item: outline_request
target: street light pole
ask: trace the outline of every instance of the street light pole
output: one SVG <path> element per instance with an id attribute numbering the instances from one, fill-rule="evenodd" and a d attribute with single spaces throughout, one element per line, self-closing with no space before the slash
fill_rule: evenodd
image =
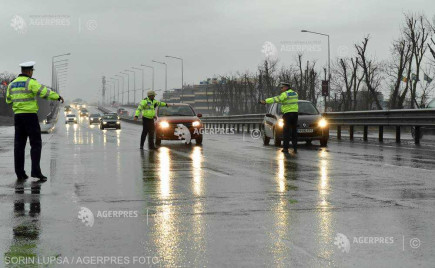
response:
<path id="1" fill-rule="evenodd" d="M 113 81 L 112 82 L 114 83 L 114 100 L 116 100 L 115 95 L 116 97 L 116 82 L 115 81 L 116 79 L 112 77 L 108 78 Z"/>
<path id="2" fill-rule="evenodd" d="M 66 53 L 64 54 L 63 54 L 52 56 L 52 67 L 51 65 L 52 73 L 52 81 L 51 85 L 53 89 L 55 88 L 53 88 L 54 80 L 54 59 L 58 57 L 64 56 L 71 55 L 71 53 Z"/>
<path id="3" fill-rule="evenodd" d="M 142 72 L 142 100 L 144 96 L 143 97 L 144 93 L 144 70 L 143 68 L 139 68 L 131 67 L 134 69 L 143 71 Z"/>
<path id="4" fill-rule="evenodd" d="M 66 60 L 61 60 L 52 62 L 53 73 L 52 84 L 51 88 L 57 92 L 59 92 L 59 75 L 57 74 L 64 74 L 66 73 L 61 73 L 61 71 L 67 71 L 68 69 L 68 59 L 64 59 Z M 62 63 L 63 64 L 58 64 L 58 63 Z M 66 62 L 64 63 L 61 62 Z"/>
<path id="5" fill-rule="evenodd" d="M 153 60 L 151 61 L 153 62 L 165 65 L 165 91 L 167 91 L 167 64 L 165 62 L 161 62 Z"/>
<path id="6" fill-rule="evenodd" d="M 166 57 L 168 58 L 172 58 L 177 59 L 181 61 L 181 67 L 182 81 L 181 92 L 181 96 L 180 101 L 183 102 L 183 95 L 184 89 L 183 91 L 184 85 L 184 70 L 182 69 L 184 69 L 183 65 L 184 67 L 183 59 L 179 57 L 171 56 L 167 55 Z"/>
<path id="7" fill-rule="evenodd" d="M 154 80 L 155 76 L 154 67 L 152 66 L 142 64 L 140 65 L 148 68 L 151 68 L 152 70 L 152 88 L 153 92 L 155 90 L 154 85 Z"/>
<path id="8" fill-rule="evenodd" d="M 136 90 L 135 79 L 136 81 L 135 76 L 135 71 L 130 70 L 126 70 L 124 71 L 132 72 L 133 74 L 134 81 L 133 82 L 133 92 L 134 98 L 133 102 L 134 106 L 136 104 L 135 99 L 135 94 Z"/>
<path id="9" fill-rule="evenodd" d="M 129 103 L 129 93 L 130 89 L 129 84 L 129 73 L 125 73 L 121 72 L 122 74 L 126 74 L 128 77 L 127 81 L 128 83 L 127 82 L 128 87 L 127 94 L 127 106 Z"/>
<path id="10" fill-rule="evenodd" d="M 122 100 L 121 104 L 123 105 L 124 99 L 124 93 L 125 89 L 124 84 L 124 77 L 119 75 L 114 75 L 121 78 L 122 78 L 122 88 L 123 88 L 122 92 L 121 96 L 122 94 Z M 118 101 L 119 99 L 119 89 L 118 91 Z"/>
<path id="11" fill-rule="evenodd" d="M 119 79 L 117 78 L 110 78 L 116 80 L 117 82 L 117 101 L 119 104 Z M 116 76 L 118 75 L 113 75 Z"/>
<path id="12" fill-rule="evenodd" d="M 109 102 L 111 97 L 112 99 L 112 104 L 115 98 L 115 83 L 112 81 L 108 81 L 108 83 L 114 83 L 112 84 L 108 84 L 111 88 L 109 89 L 113 90 L 113 98 L 109 93 L 110 98 L 109 96 Z"/>
<path id="13" fill-rule="evenodd" d="M 329 96 L 330 84 L 331 75 L 330 66 L 330 38 L 329 34 L 320 33 L 306 30 L 301 30 L 301 32 L 306 33 L 310 33 L 325 36 L 327 36 L 328 42 L 328 94 Z M 327 112 L 327 107 L 326 96 L 324 96 L 325 108 L 325 112 Z"/>

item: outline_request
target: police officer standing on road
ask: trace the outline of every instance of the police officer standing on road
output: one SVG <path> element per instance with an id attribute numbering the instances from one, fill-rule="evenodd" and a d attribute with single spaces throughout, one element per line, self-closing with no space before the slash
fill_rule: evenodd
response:
<path id="1" fill-rule="evenodd" d="M 140 149 L 143 149 L 144 143 L 148 133 L 148 145 L 150 150 L 154 150 L 157 149 L 154 143 L 154 139 L 155 125 L 154 127 L 155 108 L 158 106 L 170 106 L 166 103 L 161 101 L 154 100 L 156 93 L 153 91 L 148 91 L 147 94 L 148 97 L 144 99 L 140 102 L 135 114 L 134 120 L 137 121 L 141 113 L 142 113 L 143 130 L 142 131 L 140 145 Z"/>
<path id="2" fill-rule="evenodd" d="M 11 104 L 14 114 L 15 135 L 14 144 L 14 154 L 15 172 L 19 180 L 23 180 L 29 178 L 24 169 L 25 157 L 25 148 L 28 136 L 30 141 L 31 151 L 30 150 L 32 163 L 31 168 L 31 176 L 46 182 L 47 177 L 42 174 L 40 167 L 41 150 L 42 148 L 41 131 L 37 114 L 39 108 L 36 99 L 37 96 L 44 99 L 51 100 L 57 100 L 63 102 L 65 101 L 57 93 L 40 84 L 32 77 L 34 69 L 35 62 L 31 61 L 20 64 L 21 68 L 21 74 L 8 85 L 6 96 L 6 103 Z"/>
<path id="3" fill-rule="evenodd" d="M 282 93 L 278 96 L 266 99 L 261 101 L 262 104 L 281 103 L 281 111 L 283 114 L 284 128 L 283 126 L 284 141 L 283 148 L 282 152 L 288 153 L 289 144 L 290 138 L 290 133 L 291 131 L 292 142 L 293 148 L 295 153 L 297 153 L 297 135 L 298 113 L 298 94 L 294 90 L 290 89 L 290 83 L 280 83 Z"/>

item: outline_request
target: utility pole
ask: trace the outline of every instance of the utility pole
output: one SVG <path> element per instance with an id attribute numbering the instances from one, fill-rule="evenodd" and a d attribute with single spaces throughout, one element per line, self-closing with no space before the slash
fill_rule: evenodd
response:
<path id="1" fill-rule="evenodd" d="M 151 61 L 157 63 L 164 65 L 165 65 L 165 91 L 167 91 L 167 64 L 165 62 L 161 62 L 153 60 Z"/>
<path id="2" fill-rule="evenodd" d="M 171 56 L 167 55 L 166 57 L 168 58 L 172 58 L 177 59 L 181 61 L 181 73 L 182 77 L 181 92 L 181 96 L 180 101 L 183 102 L 183 95 L 184 89 L 183 91 L 184 85 L 184 72 L 183 68 L 184 70 L 183 64 L 184 66 L 183 59 L 179 57 Z"/>
<path id="3" fill-rule="evenodd" d="M 102 99 L 103 105 L 104 107 L 105 99 L 106 83 L 106 79 L 104 75 L 102 78 Z"/>
<path id="4" fill-rule="evenodd" d="M 154 68 L 153 66 L 145 65 L 142 64 L 140 65 L 148 68 L 151 68 L 152 70 L 152 90 L 155 90 L 154 85 L 154 81 L 155 75 Z"/>
<path id="5" fill-rule="evenodd" d="M 131 67 L 134 69 L 143 71 L 142 72 L 142 100 L 144 97 L 144 70 L 143 68 L 139 68 Z"/>
<path id="6" fill-rule="evenodd" d="M 127 82 L 128 82 L 127 84 L 128 86 L 127 94 L 128 92 L 127 96 L 127 100 L 128 98 L 127 103 L 128 106 L 129 102 L 129 90 L 130 90 L 129 86 L 129 73 L 125 73 L 121 72 L 121 74 L 124 74 L 128 76 Z"/>

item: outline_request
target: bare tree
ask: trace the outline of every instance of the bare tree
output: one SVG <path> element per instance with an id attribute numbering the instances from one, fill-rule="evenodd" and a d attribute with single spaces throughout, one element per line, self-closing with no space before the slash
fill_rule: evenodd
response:
<path id="1" fill-rule="evenodd" d="M 393 42 L 392 55 L 392 62 L 388 63 L 387 73 L 393 81 L 393 85 L 390 93 L 389 108 L 392 109 L 399 109 L 403 108 L 404 97 L 400 96 L 406 96 L 406 91 L 401 92 L 401 85 L 404 79 L 408 82 L 409 76 L 405 77 L 404 75 L 408 66 L 412 61 L 413 54 L 412 53 L 412 44 L 405 39 L 401 38 Z"/>
<path id="2" fill-rule="evenodd" d="M 431 37 L 429 42 L 428 47 L 431 53 L 433 59 L 432 60 L 432 66 L 435 66 L 435 41 L 433 37 Z M 434 15 L 432 23 L 428 22 L 428 24 L 433 34 L 435 34 L 435 17 Z"/>
<path id="3" fill-rule="evenodd" d="M 414 71 L 411 75 L 410 94 L 411 92 L 411 108 L 416 108 L 414 107 L 419 105 L 416 98 L 417 94 L 417 84 L 419 80 L 421 65 L 424 55 L 427 49 L 426 43 L 429 35 L 429 32 L 427 28 L 427 20 L 424 15 L 411 15 L 405 15 L 406 23 L 406 27 L 404 33 L 406 37 L 411 44 L 413 59 L 415 63 L 412 67 L 415 67 Z"/>
<path id="4" fill-rule="evenodd" d="M 16 75 L 11 73 L 5 72 L 1 73 L 0 74 L 0 84 L 1 96 L 3 96 L 3 98 L 6 94 L 7 85 L 11 82 L 16 78 Z"/>
<path id="5" fill-rule="evenodd" d="M 288 71 L 293 73 L 292 78 L 290 83 L 293 85 L 298 92 L 299 98 L 312 101 L 315 105 L 317 102 L 320 90 L 318 86 L 319 84 L 319 73 L 315 69 L 316 62 L 311 63 L 307 61 L 304 67 L 303 62 L 303 55 L 299 54 L 297 57 L 297 65 L 295 69 L 291 69 Z"/>
<path id="6" fill-rule="evenodd" d="M 369 101 L 370 100 L 374 101 L 377 109 L 381 110 L 382 106 L 378 98 L 379 92 L 377 91 L 380 85 L 382 79 L 381 72 L 382 72 L 381 67 L 375 60 L 369 59 L 366 54 L 369 38 L 368 36 L 364 38 L 361 44 L 355 44 L 356 49 L 360 60 L 359 60 L 358 64 L 363 68 L 365 84 L 370 95 Z"/>
<path id="7" fill-rule="evenodd" d="M 344 58 L 338 59 L 336 65 L 335 63 L 333 68 L 334 78 L 334 85 L 339 88 L 339 92 L 338 92 L 341 96 L 341 102 L 338 109 L 346 111 L 351 110 L 356 110 L 357 96 L 358 92 L 360 88 L 361 83 L 364 78 L 364 73 L 360 69 L 358 62 L 358 57 L 354 58 Z"/>

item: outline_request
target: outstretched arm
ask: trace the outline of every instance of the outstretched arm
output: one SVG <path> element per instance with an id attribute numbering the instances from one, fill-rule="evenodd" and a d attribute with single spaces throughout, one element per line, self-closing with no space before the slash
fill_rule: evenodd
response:
<path id="1" fill-rule="evenodd" d="M 162 107 L 165 106 L 169 106 L 167 103 L 160 101 L 159 100 L 158 105 Z"/>
<path id="2" fill-rule="evenodd" d="M 62 97 L 57 93 L 54 91 L 49 89 L 45 86 L 41 84 L 35 80 L 32 80 L 30 86 L 30 90 L 37 96 L 43 99 L 52 100 L 58 100 L 62 102 L 63 103 L 64 101 Z"/>
<path id="3" fill-rule="evenodd" d="M 136 121 L 140 115 L 143 110 L 143 107 L 142 102 L 140 102 L 137 109 L 135 113 L 134 120 Z"/>
<path id="4" fill-rule="evenodd" d="M 284 92 L 278 96 L 272 97 L 265 100 L 261 100 L 260 103 L 263 104 L 281 103 L 285 100 L 287 99 L 287 94 L 288 93 Z"/>

